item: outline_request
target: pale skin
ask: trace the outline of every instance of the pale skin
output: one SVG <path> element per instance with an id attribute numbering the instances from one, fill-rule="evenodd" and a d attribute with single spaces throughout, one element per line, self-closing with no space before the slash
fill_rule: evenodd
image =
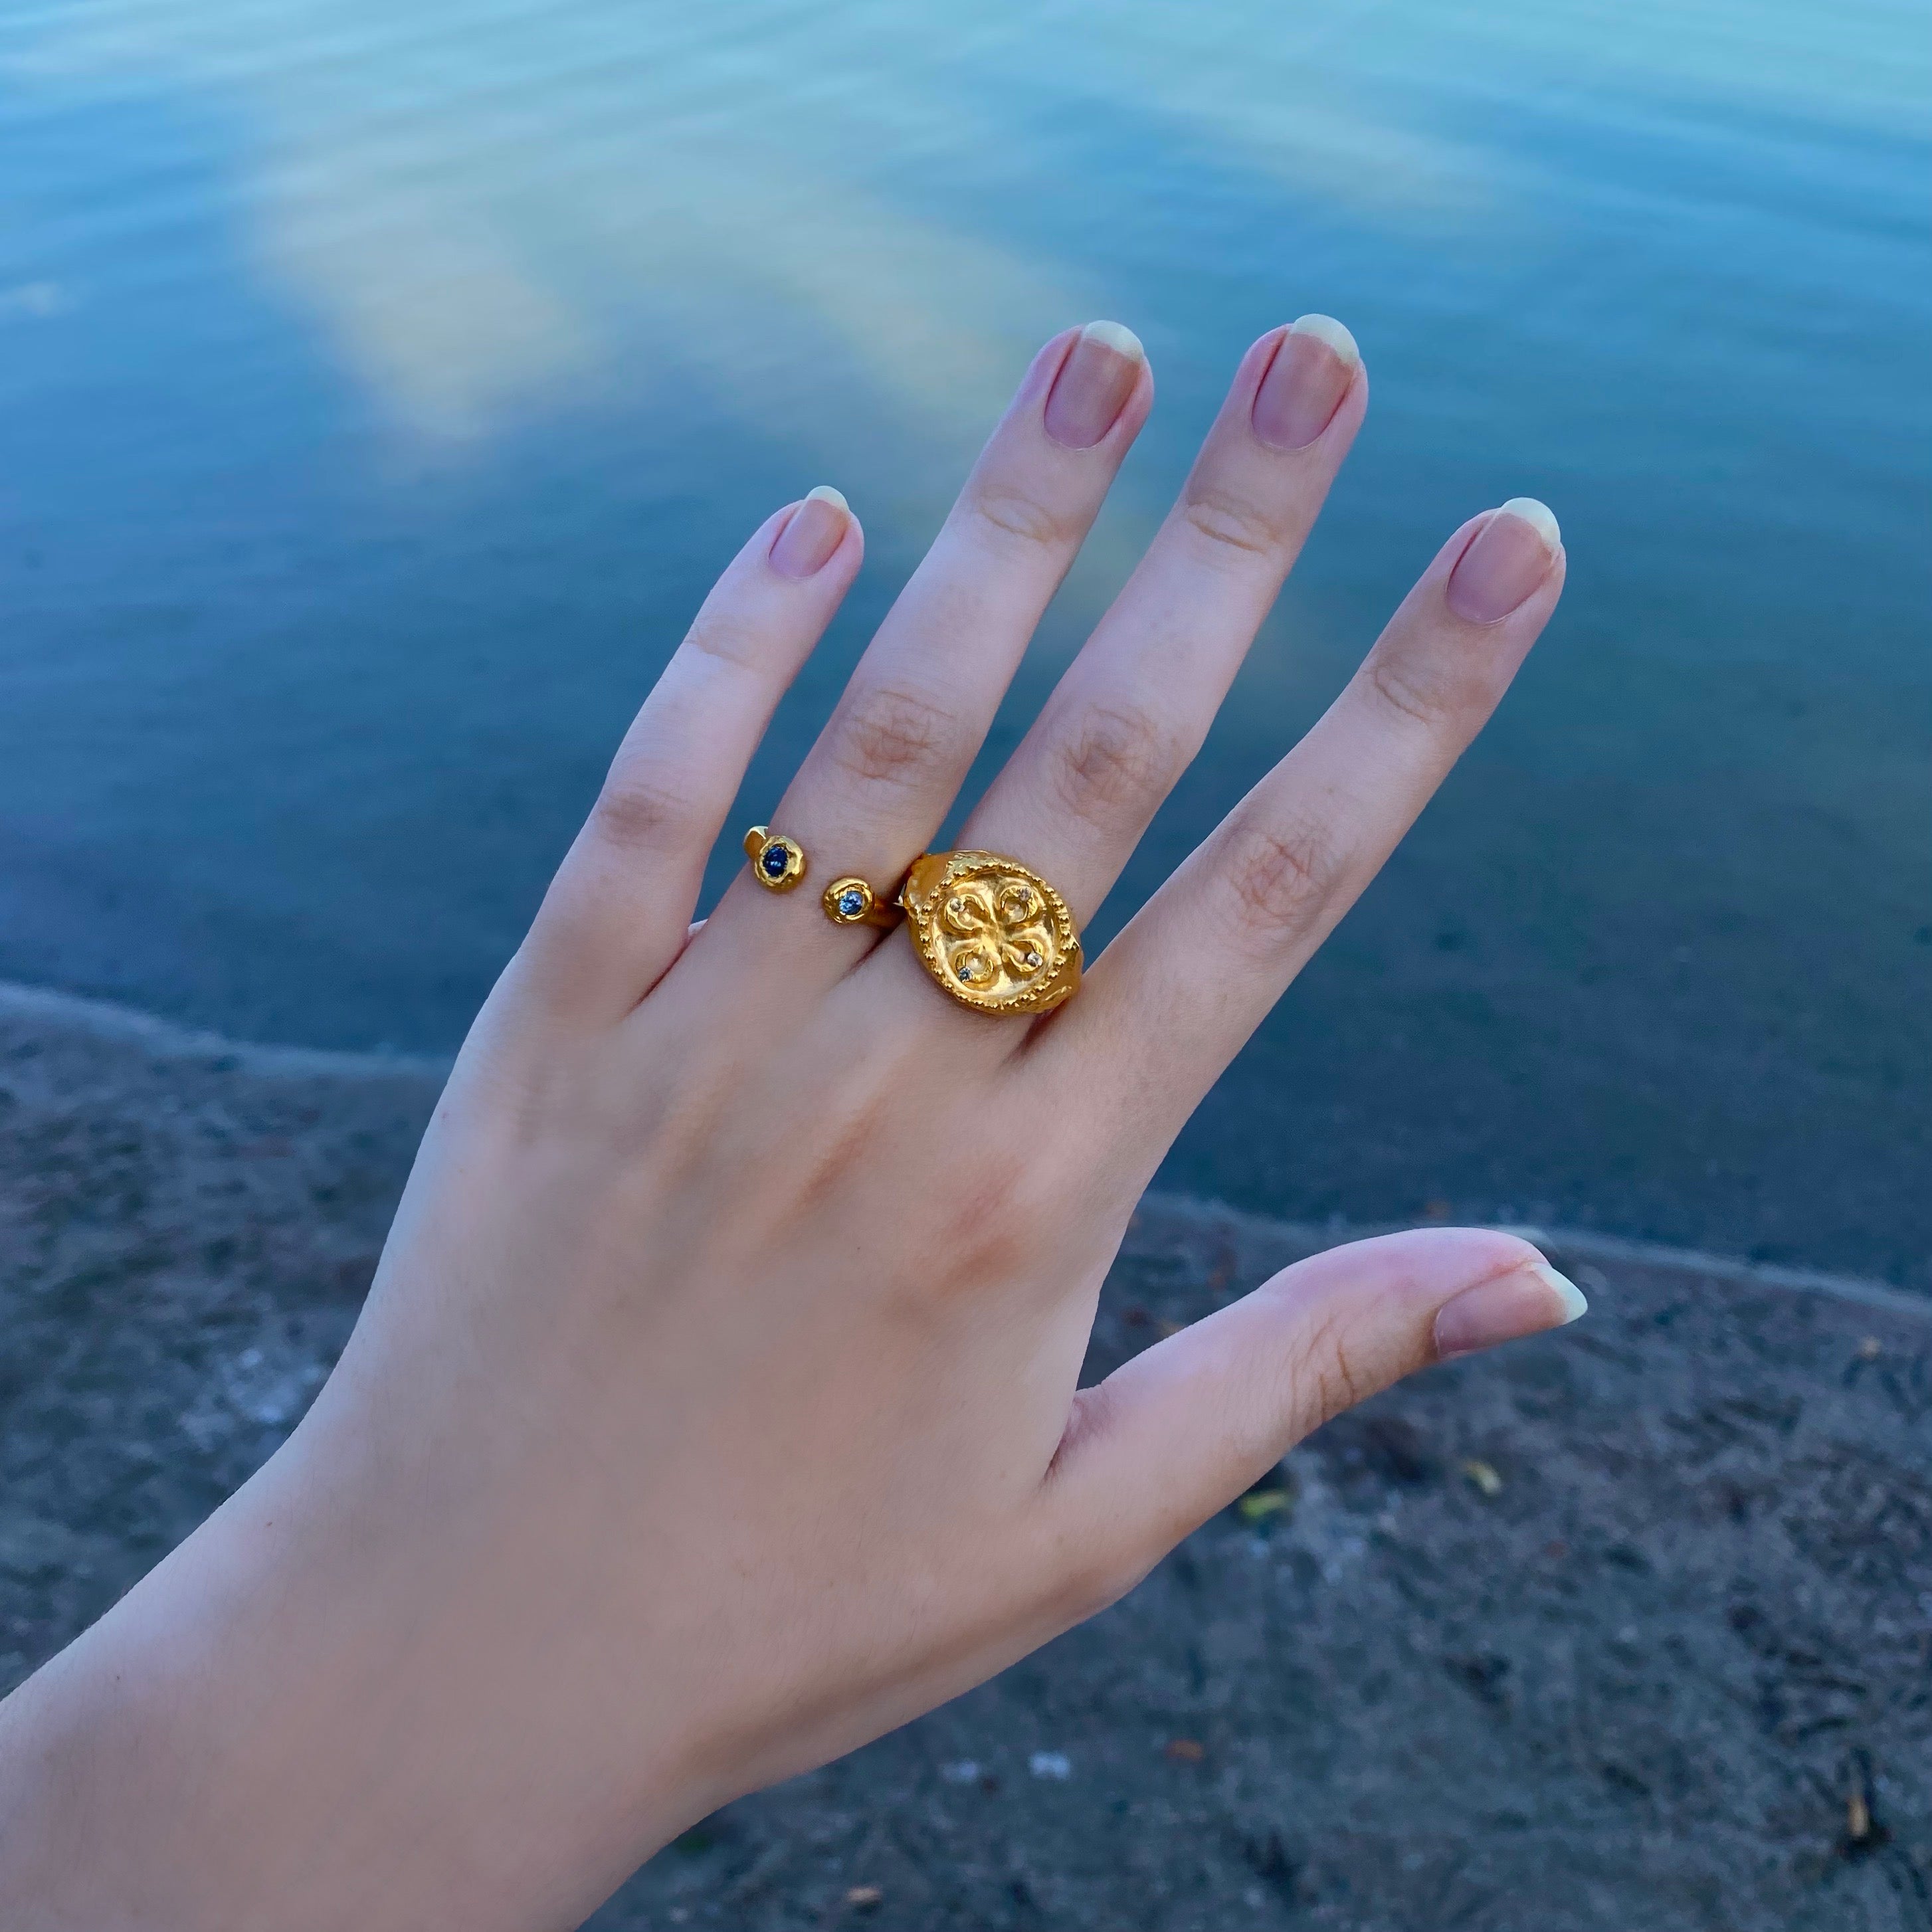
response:
<path id="1" fill-rule="evenodd" d="M 1137 1200 L 1189 1114 L 1378 868 L 1495 706 L 1558 599 L 1564 559 L 1549 512 L 1520 499 L 1452 534 L 1329 711 L 1127 924 L 1066 1006 L 1039 1018 L 987 1017 L 947 1000 L 900 934 L 829 922 L 814 886 L 778 896 L 742 875 L 693 928 L 703 869 L 770 716 L 860 567 L 860 528 L 836 496 L 780 509 L 731 562 L 621 745 L 602 796 L 466 1042 L 412 1173 L 369 1300 L 340 1366 L 286 1447 L 113 1611 L 0 1707 L 0 1921 L 20 1930 L 526 1932 L 574 1926 L 652 1850 L 728 1799 L 848 1751 L 975 1684 L 1111 1601 L 1328 1416 L 1436 1360 L 1554 1327 L 1582 1312 L 1576 1292 L 1510 1234 L 1446 1228 L 1358 1242 L 1302 1263 L 1085 1390 L 1076 1386 L 1101 1283 Z M 958 841 L 1015 856 L 1090 919 L 1208 729 L 1364 418 L 1368 381 L 1345 330 L 1312 317 L 1250 349 L 1173 512 Z M 1033 631 L 1152 404 L 1147 361 L 1126 332 L 1096 324 L 1048 343 L 770 823 L 800 842 L 814 871 L 893 882 L 938 835 Z"/>

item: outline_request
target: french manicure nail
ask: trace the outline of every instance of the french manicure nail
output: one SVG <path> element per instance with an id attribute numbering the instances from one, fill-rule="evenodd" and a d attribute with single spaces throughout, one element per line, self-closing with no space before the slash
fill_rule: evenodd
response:
<path id="1" fill-rule="evenodd" d="M 1297 320 L 1283 338 L 1256 395 L 1250 418 L 1257 437 L 1265 444 L 1282 450 L 1298 450 L 1315 442 L 1328 426 L 1354 380 L 1361 359 L 1354 338 L 1342 323 L 1325 315 L 1310 314 Z"/>
<path id="2" fill-rule="evenodd" d="M 773 568 L 795 580 L 808 578 L 824 566 L 842 543 L 850 520 L 849 506 L 842 493 L 829 485 L 812 488 L 780 530 L 769 554 Z"/>
<path id="3" fill-rule="evenodd" d="M 1466 621 L 1484 624 L 1498 621 L 1517 608 L 1546 578 L 1562 539 L 1557 520 L 1546 505 L 1532 498 L 1516 497 L 1502 503 L 1471 542 L 1453 569 L 1446 591 L 1450 610 Z"/>
<path id="4" fill-rule="evenodd" d="M 1438 1359 L 1446 1360 L 1574 1322 L 1587 1312 L 1588 1303 L 1580 1288 L 1544 1261 L 1483 1282 L 1454 1297 L 1438 1312 L 1433 1328 Z"/>
<path id="5" fill-rule="evenodd" d="M 1133 332 L 1117 322 L 1096 320 L 1085 326 L 1059 372 L 1045 406 L 1044 424 L 1050 436 L 1064 446 L 1080 450 L 1095 446 L 1109 433 L 1134 392 L 1146 359 L 1144 347 Z"/>

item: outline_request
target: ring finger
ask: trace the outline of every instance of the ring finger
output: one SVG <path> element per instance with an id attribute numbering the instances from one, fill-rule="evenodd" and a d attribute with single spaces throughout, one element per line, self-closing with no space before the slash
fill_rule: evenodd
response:
<path id="1" fill-rule="evenodd" d="M 1311 315 L 1263 338 L 1246 353 L 1180 496 L 1149 550 L 962 831 L 962 844 L 1013 854 L 1049 877 L 1083 923 L 1100 905 L 1157 808 L 1199 748 L 1231 682 L 1309 533 L 1366 410 L 1367 382 L 1352 335 L 1331 318 Z"/>

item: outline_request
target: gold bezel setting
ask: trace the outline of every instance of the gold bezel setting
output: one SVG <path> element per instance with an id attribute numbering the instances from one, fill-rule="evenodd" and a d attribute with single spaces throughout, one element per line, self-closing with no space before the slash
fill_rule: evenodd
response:
<path id="1" fill-rule="evenodd" d="M 753 826 L 746 832 L 741 844 L 751 862 L 752 874 L 759 884 L 771 892 L 785 892 L 794 888 L 804 877 L 807 866 L 806 854 L 796 842 L 782 834 L 772 835 L 765 826 Z"/>
<path id="2" fill-rule="evenodd" d="M 832 880 L 821 896 L 821 906 L 828 920 L 841 926 L 867 925 L 887 928 L 897 923 L 901 914 L 896 903 L 881 900 L 867 880 L 854 874 Z"/>

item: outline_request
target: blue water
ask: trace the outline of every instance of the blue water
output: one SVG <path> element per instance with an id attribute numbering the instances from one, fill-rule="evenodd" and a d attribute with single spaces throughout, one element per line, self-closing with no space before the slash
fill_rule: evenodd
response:
<path id="1" fill-rule="evenodd" d="M 1168 1182 L 1294 1216 L 1519 1214 L 1924 1280 L 1932 1243 L 1926 1080 L 1932 1060 L 1932 690 L 1926 623 L 1928 56 L 1920 8 L 1874 4 L 503 4 L 486 0 L 14 0 L 0 16 L 0 974 L 108 994 L 249 1035 L 326 1044 L 450 1046 L 518 936 L 616 736 L 712 573 L 772 506 L 822 480 L 845 489 L 868 528 L 866 576 L 760 753 L 742 815 L 770 806 L 1036 341 L 1070 320 L 1116 316 L 1147 339 L 1160 386 L 1157 413 L 1021 680 L 993 750 L 1008 745 L 1162 512 L 1240 349 L 1266 326 L 1314 308 L 1349 322 L 1374 373 L 1371 424 L 1223 722 L 1100 923 L 1101 938 L 1321 707 L 1443 534 L 1471 511 L 1520 492 L 1556 506 L 1572 559 L 1565 608 L 1504 711 L 1393 865 L 1214 1096 L 1171 1162 Z"/>

